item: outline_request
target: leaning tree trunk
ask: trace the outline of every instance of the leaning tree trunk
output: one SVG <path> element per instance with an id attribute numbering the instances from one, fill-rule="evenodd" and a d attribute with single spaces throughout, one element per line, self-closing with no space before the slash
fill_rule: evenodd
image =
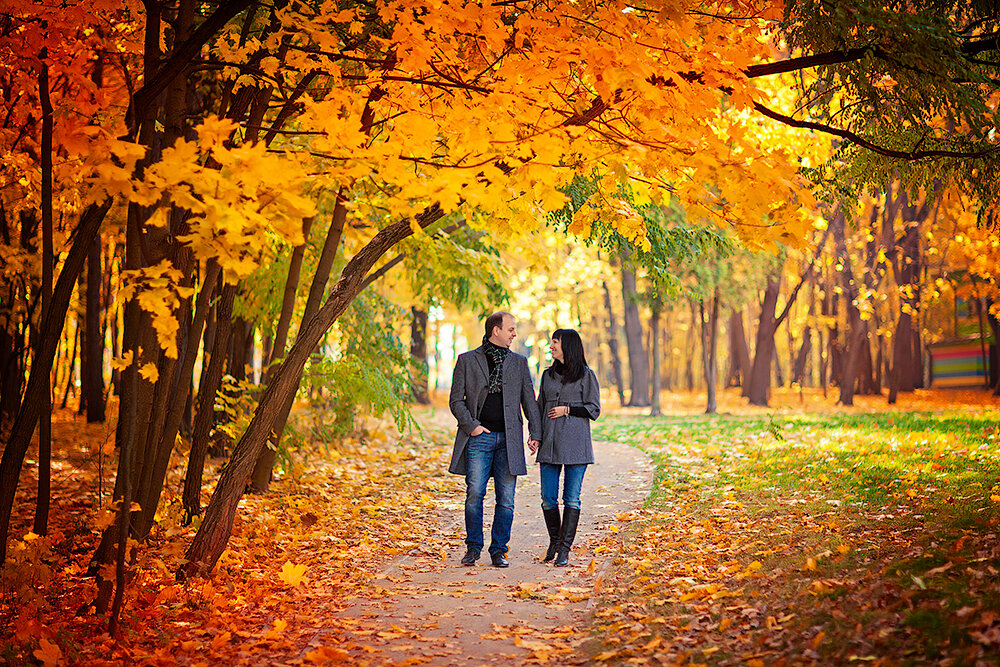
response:
<path id="1" fill-rule="evenodd" d="M 190 576 L 211 570 L 228 543 L 236 513 L 236 509 L 250 475 L 271 433 L 275 421 L 284 405 L 295 393 L 307 360 L 324 334 L 342 314 L 359 291 L 368 271 L 386 251 L 413 233 L 412 220 L 404 219 L 382 230 L 348 262 L 340 278 L 322 308 L 302 326 L 294 344 L 266 388 L 249 426 L 238 444 L 220 478 L 195 537 L 186 553 L 186 562 L 177 576 Z M 420 227 L 425 227 L 441 218 L 442 212 L 437 206 L 424 210 L 417 221 Z"/>
<path id="2" fill-rule="evenodd" d="M 622 270 L 622 289 L 624 305 L 624 320 L 630 372 L 630 396 L 628 405 L 635 407 L 646 407 L 650 406 L 649 387 L 649 364 L 643 340 L 642 326 L 638 307 L 635 272 L 623 263 Z"/>

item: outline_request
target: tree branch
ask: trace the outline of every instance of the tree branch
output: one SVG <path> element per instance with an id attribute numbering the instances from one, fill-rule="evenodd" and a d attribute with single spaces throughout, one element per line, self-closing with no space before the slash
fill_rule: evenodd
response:
<path id="1" fill-rule="evenodd" d="M 796 119 L 779 113 L 755 101 L 754 106 L 757 111 L 772 119 L 793 127 L 814 130 L 837 136 L 855 143 L 864 148 L 883 156 L 907 160 L 915 160 L 934 157 L 979 158 L 996 153 L 1000 150 L 1000 146 L 971 152 L 966 151 L 928 150 L 901 151 L 884 147 L 870 141 L 851 131 L 816 122 Z"/>

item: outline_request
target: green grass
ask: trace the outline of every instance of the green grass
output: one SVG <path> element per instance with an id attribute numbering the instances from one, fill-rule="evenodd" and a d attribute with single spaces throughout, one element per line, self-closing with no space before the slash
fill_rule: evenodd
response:
<path id="1" fill-rule="evenodd" d="M 613 415 L 594 424 L 594 438 L 632 444 L 648 452 L 655 464 L 654 485 L 646 505 L 652 510 L 663 510 L 647 529 L 656 530 L 657 520 L 697 543 L 699 532 L 684 532 L 713 521 L 713 513 L 737 503 L 747 525 L 775 525 L 775 534 L 757 530 L 746 560 L 759 559 L 762 573 L 781 572 L 756 582 L 752 579 L 730 584 L 745 586 L 749 603 L 797 610 L 791 624 L 801 629 L 801 640 L 787 634 L 780 649 L 793 658 L 808 649 L 818 627 L 826 633 L 818 653 L 833 662 L 848 659 L 864 645 L 875 653 L 891 654 L 899 664 L 924 664 L 947 654 L 963 665 L 981 648 L 971 637 L 981 613 L 988 610 L 1000 617 L 1000 586 L 993 575 L 1000 567 L 1000 410 L 776 415 L 665 416 L 656 418 Z M 655 583 L 658 570 L 667 582 L 683 568 L 668 548 L 648 573 Z M 684 616 L 694 603 L 654 604 L 650 598 L 650 614 Z M 726 663 L 725 648 L 707 662 Z M 638 575 L 622 568 L 623 582 Z M 809 555 L 815 556 L 815 566 L 807 567 Z M 704 604 L 701 613 L 718 609 Z M 817 581 L 831 583 L 812 590 Z"/>

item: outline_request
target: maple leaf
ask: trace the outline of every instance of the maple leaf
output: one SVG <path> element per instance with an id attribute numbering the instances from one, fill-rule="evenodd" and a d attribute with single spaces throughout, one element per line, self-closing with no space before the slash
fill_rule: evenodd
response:
<path id="1" fill-rule="evenodd" d="M 347 662 L 350 660 L 350 654 L 344 650 L 339 648 L 324 646 L 305 654 L 305 661 L 321 665 L 325 664 Z"/>
<path id="2" fill-rule="evenodd" d="M 39 642 L 40 648 L 33 651 L 33 655 L 46 667 L 54 667 L 63 663 L 63 655 L 60 647 L 56 644 L 51 642 L 42 637 Z"/>
<path id="3" fill-rule="evenodd" d="M 279 577 L 282 582 L 290 586 L 297 586 L 302 582 L 306 569 L 306 564 L 294 564 L 287 560 L 282 567 Z"/>

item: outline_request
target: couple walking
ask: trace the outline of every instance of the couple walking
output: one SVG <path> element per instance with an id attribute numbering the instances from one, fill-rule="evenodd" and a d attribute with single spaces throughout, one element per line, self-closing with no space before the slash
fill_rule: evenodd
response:
<path id="1" fill-rule="evenodd" d="M 467 551 L 461 562 L 469 567 L 475 564 L 484 545 L 483 530 L 483 503 L 489 478 L 493 477 L 496 499 L 489 551 L 494 567 L 508 567 L 507 552 L 513 518 L 516 477 L 527 473 L 524 449 L 522 410 L 528 421 L 528 446 L 540 467 L 542 509 L 550 540 L 544 561 L 555 560 L 555 566 L 567 566 L 580 514 L 580 494 L 587 465 L 594 462 L 589 422 L 600 415 L 600 402 L 597 378 L 586 362 L 580 334 L 570 328 L 553 331 L 550 346 L 553 363 L 541 376 L 537 400 L 526 358 L 509 350 L 516 336 L 516 321 L 510 313 L 498 312 L 486 318 L 483 345 L 458 357 L 454 371 L 449 404 L 459 424 L 449 472 L 466 476 L 465 522 Z M 563 514 L 559 516 L 559 477 L 563 477 Z"/>

